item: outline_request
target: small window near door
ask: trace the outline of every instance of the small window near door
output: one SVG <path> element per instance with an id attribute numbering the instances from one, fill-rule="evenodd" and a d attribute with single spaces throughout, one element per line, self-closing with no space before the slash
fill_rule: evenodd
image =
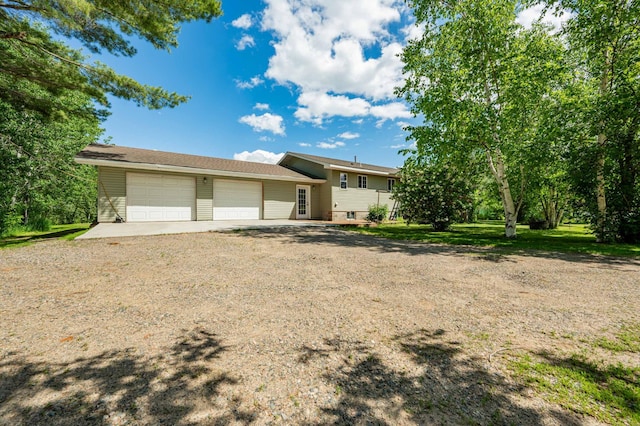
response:
<path id="1" fill-rule="evenodd" d="M 394 179 L 396 178 L 388 178 L 387 183 L 387 189 L 389 192 L 393 192 L 393 189 L 395 185 L 396 180 Z"/>
<path id="2" fill-rule="evenodd" d="M 340 173 L 340 189 L 347 189 L 348 185 L 347 177 L 347 173 Z"/>
<path id="3" fill-rule="evenodd" d="M 355 211 L 348 211 L 347 214 L 347 219 L 355 219 Z"/>
<path id="4" fill-rule="evenodd" d="M 358 175 L 358 188 L 361 189 L 366 189 L 367 187 L 367 176 L 363 175 Z"/>

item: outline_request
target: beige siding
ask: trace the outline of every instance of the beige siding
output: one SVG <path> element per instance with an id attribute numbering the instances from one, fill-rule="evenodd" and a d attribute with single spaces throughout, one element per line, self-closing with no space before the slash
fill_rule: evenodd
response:
<path id="1" fill-rule="evenodd" d="M 370 205 L 387 205 L 390 210 L 394 202 L 390 199 L 390 193 L 387 192 L 387 177 L 383 176 L 367 175 L 367 189 L 358 189 L 358 173 L 347 173 L 348 178 L 347 189 L 340 189 L 339 171 L 333 171 L 330 180 L 331 186 L 332 212 L 331 216 L 333 220 L 342 220 L 346 219 L 346 212 L 354 211 L 356 215 L 356 219 L 364 219 L 368 213 L 368 209 Z"/>
<path id="2" fill-rule="evenodd" d="M 296 191 L 296 182 L 265 181 L 263 185 L 264 205 L 263 215 L 264 219 L 295 219 Z"/>
<path id="3" fill-rule="evenodd" d="M 124 169 L 103 167 L 98 167 L 98 222 L 115 222 L 118 213 L 126 221 L 126 172 Z"/>
<path id="4" fill-rule="evenodd" d="M 198 176 L 196 179 L 196 220 L 201 221 L 208 221 L 213 220 L 213 180 L 211 176 L 206 177 L 208 182 L 204 183 L 204 176 Z"/>

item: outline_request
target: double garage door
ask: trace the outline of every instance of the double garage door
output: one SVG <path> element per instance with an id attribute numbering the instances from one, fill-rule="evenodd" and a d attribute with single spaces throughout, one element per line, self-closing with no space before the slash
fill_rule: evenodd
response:
<path id="1" fill-rule="evenodd" d="M 156 221 L 189 221 L 196 220 L 196 178 L 172 175 L 127 173 L 127 221 L 133 222 Z M 256 182 L 213 179 L 213 220 L 239 220 L 260 219 L 262 207 L 262 183 Z"/>

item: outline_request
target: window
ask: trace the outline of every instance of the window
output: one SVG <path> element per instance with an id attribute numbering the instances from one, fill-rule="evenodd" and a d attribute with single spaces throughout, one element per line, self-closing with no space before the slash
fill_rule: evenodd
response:
<path id="1" fill-rule="evenodd" d="M 348 211 L 347 214 L 347 219 L 352 220 L 350 219 L 355 219 L 355 211 Z"/>
<path id="2" fill-rule="evenodd" d="M 348 185 L 347 184 L 347 173 L 340 173 L 340 189 L 347 189 Z"/>
<path id="3" fill-rule="evenodd" d="M 358 175 L 358 188 L 362 189 L 366 189 L 367 187 L 367 176 L 362 175 Z"/>
<path id="4" fill-rule="evenodd" d="M 390 192 L 392 192 L 395 185 L 395 178 L 388 178 L 387 183 L 387 190 Z"/>

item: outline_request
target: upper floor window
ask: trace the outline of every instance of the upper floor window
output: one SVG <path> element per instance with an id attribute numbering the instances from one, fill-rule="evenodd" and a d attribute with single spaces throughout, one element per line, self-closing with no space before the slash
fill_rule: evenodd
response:
<path id="1" fill-rule="evenodd" d="M 367 187 L 367 176 L 363 175 L 358 175 L 358 188 L 362 189 L 366 189 Z"/>
<path id="2" fill-rule="evenodd" d="M 347 189 L 348 185 L 347 177 L 347 173 L 340 173 L 340 189 Z"/>
<path id="3" fill-rule="evenodd" d="M 387 190 L 390 192 L 392 192 L 396 182 L 395 178 L 388 178 L 387 183 Z"/>

